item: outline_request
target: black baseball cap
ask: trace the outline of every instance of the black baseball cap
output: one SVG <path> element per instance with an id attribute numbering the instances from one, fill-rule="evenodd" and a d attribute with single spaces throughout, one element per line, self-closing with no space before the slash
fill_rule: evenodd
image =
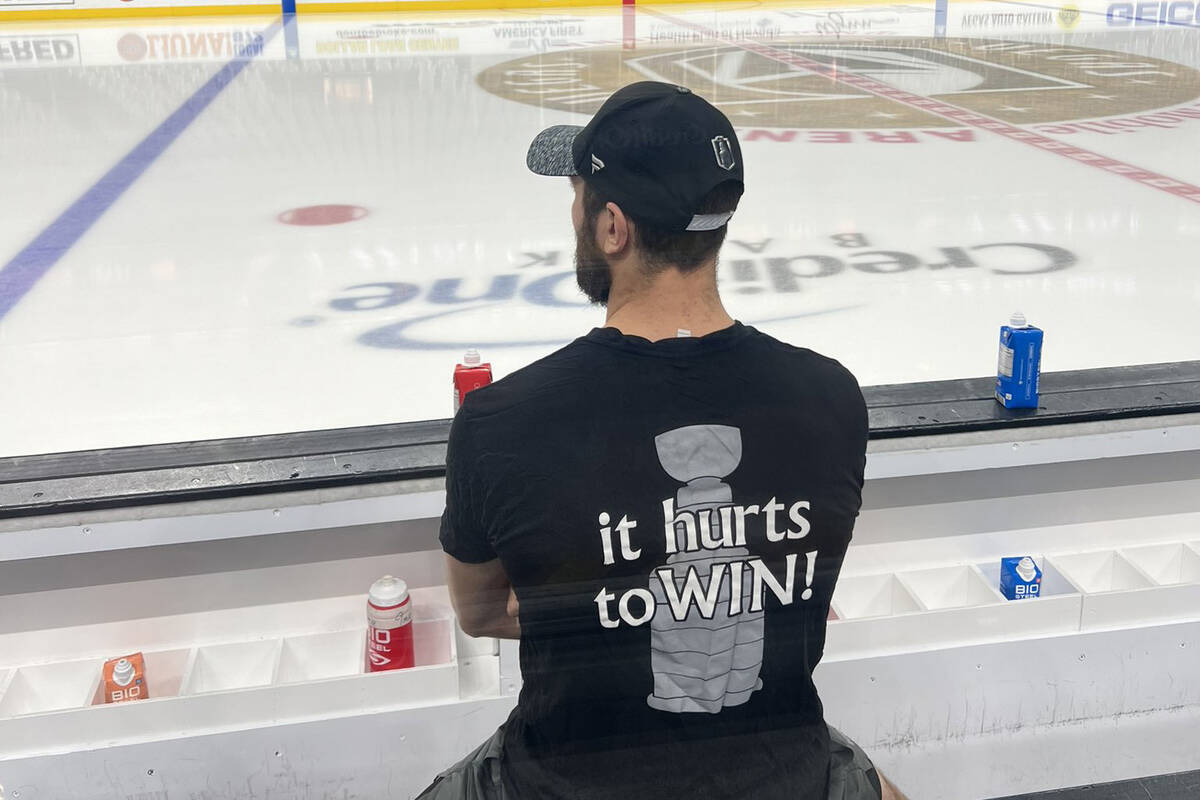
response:
<path id="1" fill-rule="evenodd" d="M 648 81 L 627 85 L 610 96 L 586 126 L 560 125 L 548 128 L 535 137 L 527 153 L 527 166 L 536 174 L 551 176 L 578 176 L 636 219 L 666 230 L 679 231 L 715 230 L 726 224 L 733 213 L 697 214 L 703 200 L 717 186 L 731 180 L 744 189 L 742 156 L 734 128 L 722 112 L 684 86 Z"/>

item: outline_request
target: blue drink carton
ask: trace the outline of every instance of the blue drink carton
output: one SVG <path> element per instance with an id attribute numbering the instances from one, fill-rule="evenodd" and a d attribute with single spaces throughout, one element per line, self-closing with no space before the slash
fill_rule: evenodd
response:
<path id="1" fill-rule="evenodd" d="M 1000 572 L 1000 588 L 1003 595 L 1009 600 L 1018 600 L 1039 597 L 1042 577 L 1042 572 L 1034 560 L 1030 556 L 1020 557 L 1002 558 Z"/>
<path id="2" fill-rule="evenodd" d="M 1027 324 L 1024 315 L 1015 313 L 1009 325 L 1001 327 L 996 388 L 996 398 L 1005 408 L 1034 408 L 1038 407 L 1040 368 L 1043 339 L 1043 330 Z"/>

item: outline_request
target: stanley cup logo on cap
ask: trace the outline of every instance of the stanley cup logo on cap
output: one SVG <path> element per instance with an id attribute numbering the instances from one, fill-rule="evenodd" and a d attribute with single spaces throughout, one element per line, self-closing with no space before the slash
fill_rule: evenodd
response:
<path id="1" fill-rule="evenodd" d="M 715 136 L 711 141 L 717 164 L 724 170 L 729 171 L 733 169 L 736 165 L 731 143 L 727 136 Z"/>
<path id="2" fill-rule="evenodd" d="M 651 664 L 654 690 L 646 702 L 653 709 L 674 713 L 697 712 L 719 713 L 724 707 L 742 705 L 763 685 L 759 677 L 763 658 L 764 612 L 752 610 L 750 573 L 738 572 L 737 587 L 732 574 L 725 571 L 726 565 L 749 555 L 746 547 L 726 546 L 687 553 L 681 540 L 662 568 L 652 571 L 650 586 L 659 610 L 651 620 Z M 656 453 L 665 472 L 686 485 L 676 491 L 677 510 L 695 514 L 701 526 L 720 539 L 718 509 L 732 502 L 732 488 L 722 480 L 739 466 L 743 454 L 740 429 L 723 425 L 693 425 L 672 430 L 655 437 Z M 715 572 L 721 578 L 716 610 L 707 618 L 698 607 L 690 607 L 686 617 L 679 619 L 672 615 L 662 580 L 673 580 L 677 588 L 694 574 L 706 583 Z M 730 614 L 731 594 L 736 591 L 742 599 L 733 605 L 745 610 L 735 615 Z M 676 524 L 676 537 L 682 535 Z"/>

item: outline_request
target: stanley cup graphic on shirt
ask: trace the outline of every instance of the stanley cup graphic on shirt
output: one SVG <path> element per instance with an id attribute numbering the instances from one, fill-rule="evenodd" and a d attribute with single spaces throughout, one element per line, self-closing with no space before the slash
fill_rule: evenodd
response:
<path id="1" fill-rule="evenodd" d="M 646 701 L 651 708 L 674 713 L 695 712 L 719 713 L 724 707 L 746 703 L 754 691 L 763 687 L 759 675 L 762 663 L 764 631 L 763 610 L 751 611 L 751 577 L 748 571 L 727 569 L 729 563 L 746 559 L 749 550 L 741 546 L 711 546 L 723 539 L 721 507 L 732 505 L 732 488 L 722 480 L 736 469 L 743 455 L 740 429 L 722 425 L 693 425 L 672 430 L 654 438 L 661 467 L 672 477 L 685 485 L 676 492 L 674 529 L 676 544 L 665 563 L 673 577 L 675 597 L 685 590 L 689 580 L 706 586 L 715 567 L 721 573 L 719 594 L 713 614 L 707 619 L 696 605 L 688 604 L 686 617 L 678 619 L 669 603 L 664 585 L 668 570 L 659 567 L 650 574 L 650 589 L 658 605 L 651 622 L 651 662 L 655 689 Z M 688 538 L 708 543 L 698 549 L 685 547 Z M 733 591 L 741 595 L 740 602 L 730 596 Z M 730 614 L 731 606 L 741 613 Z"/>

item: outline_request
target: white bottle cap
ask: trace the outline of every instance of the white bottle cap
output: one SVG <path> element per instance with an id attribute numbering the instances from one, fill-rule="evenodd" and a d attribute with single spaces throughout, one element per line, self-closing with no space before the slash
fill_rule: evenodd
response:
<path id="1" fill-rule="evenodd" d="M 1036 564 L 1030 556 L 1025 556 L 1017 565 L 1016 570 L 1021 579 L 1027 582 L 1032 581 L 1036 576 Z"/>
<path id="2" fill-rule="evenodd" d="M 113 672 L 113 680 L 119 686 L 123 687 L 129 685 L 132 681 L 134 677 L 134 668 L 131 662 L 127 658 L 122 658 L 115 664 Z"/>
<path id="3" fill-rule="evenodd" d="M 1026 319 L 1023 313 L 1019 311 L 1012 313 L 1010 321 L 1010 327 L 1017 328 L 1023 328 L 1028 326 Z"/>
<path id="4" fill-rule="evenodd" d="M 463 364 L 467 366 L 479 366 L 482 362 L 481 355 L 476 349 L 472 348 L 466 351 L 463 360 Z"/>
<path id="5" fill-rule="evenodd" d="M 404 581 L 388 574 L 371 585 L 368 599 L 369 603 L 378 607 L 385 608 L 400 605 L 408 596 L 407 586 Z"/>

